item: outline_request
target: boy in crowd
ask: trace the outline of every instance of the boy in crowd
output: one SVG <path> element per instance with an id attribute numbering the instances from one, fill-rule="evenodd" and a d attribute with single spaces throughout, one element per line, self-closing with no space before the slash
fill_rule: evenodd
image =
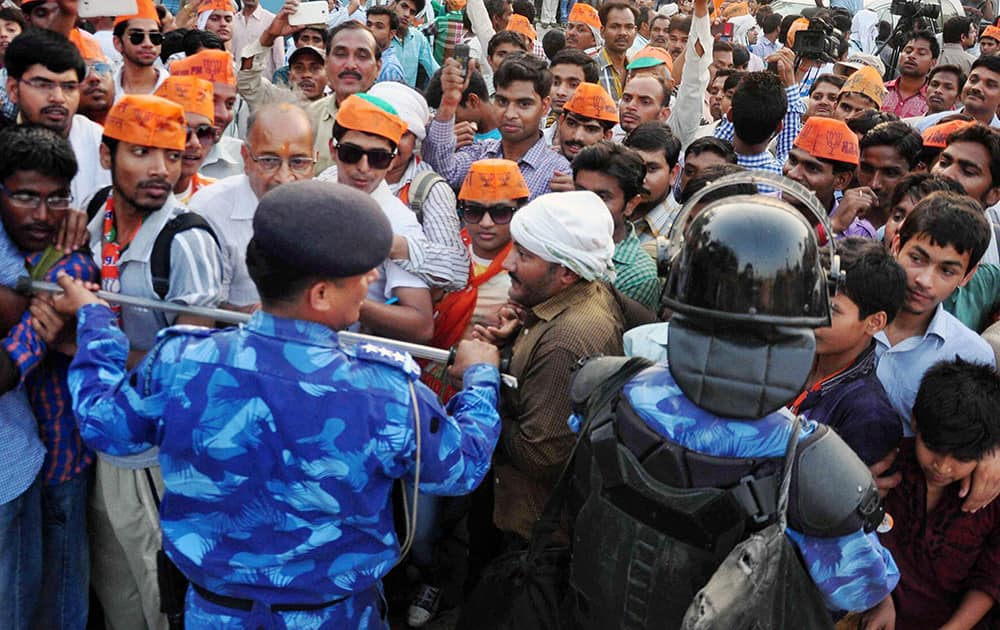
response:
<path id="1" fill-rule="evenodd" d="M 572 96 L 564 105 L 559 121 L 557 149 L 571 163 L 583 149 L 603 140 L 611 139 L 612 129 L 619 121 L 618 109 L 611 97 L 600 85 L 593 83 L 581 83 Z"/>
<path id="2" fill-rule="evenodd" d="M 815 329 L 816 357 L 806 388 L 792 405 L 793 412 L 832 427 L 867 465 L 875 464 L 897 446 L 902 435 L 901 419 L 892 407 L 875 373 L 875 335 L 894 319 L 903 301 L 906 289 L 906 274 L 881 243 L 859 238 L 848 238 L 837 243 L 837 253 L 840 257 L 841 270 L 848 275 L 831 303 L 831 326 Z"/>
<path id="3" fill-rule="evenodd" d="M 866 110 L 881 110 L 885 91 L 884 84 L 877 70 L 871 67 L 867 66 L 856 71 L 845 81 L 838 94 L 834 117 L 845 121 L 856 117 Z"/>
<path id="4" fill-rule="evenodd" d="M 974 514 L 963 513 L 961 488 L 1000 447 L 1000 381 L 991 367 L 955 360 L 936 363 L 922 378 L 913 408 L 915 438 L 903 442 L 897 463 L 903 482 L 885 498 L 885 508 L 893 526 L 879 537 L 899 565 L 901 580 L 893 595 L 897 627 L 910 629 L 994 627 L 985 619 L 1000 596 L 1000 504 L 994 501 Z"/>
<path id="5" fill-rule="evenodd" d="M 922 138 L 911 126 L 899 121 L 894 121 L 880 124 L 864 135 L 860 142 L 861 154 L 857 177 L 859 185 L 870 188 L 877 198 L 869 205 L 864 217 L 877 228 L 884 226 L 889 210 L 889 204 L 896 186 L 900 180 L 917 166 L 923 146 Z"/>
<path id="6" fill-rule="evenodd" d="M 967 79 L 967 75 L 959 67 L 951 65 L 938 65 L 933 68 L 928 75 L 928 83 L 926 93 L 926 100 L 929 114 L 953 111 Z"/>
<path id="7" fill-rule="evenodd" d="M 480 71 L 470 71 L 468 84 L 463 91 L 461 99 L 456 109 L 454 131 L 456 139 L 455 149 L 460 149 L 473 143 L 491 139 L 500 140 L 501 136 L 499 128 L 499 114 L 491 102 L 491 90 Z M 435 110 L 440 109 L 442 94 L 441 71 L 438 71 L 430 80 L 424 94 L 428 106 Z"/>
<path id="8" fill-rule="evenodd" d="M 845 79 L 838 75 L 826 73 L 818 76 L 809 89 L 809 100 L 806 113 L 803 118 L 816 116 L 820 117 L 833 118 L 841 88 L 845 84 Z"/>
<path id="9" fill-rule="evenodd" d="M 595 60 L 578 49 L 568 48 L 560 51 L 551 59 L 550 68 L 553 78 L 551 93 L 551 108 L 546 121 L 545 137 L 551 144 L 558 124 L 558 117 L 563 112 L 563 107 L 572 97 L 578 86 L 582 83 L 597 83 L 599 78 L 598 68 Z"/>
<path id="10" fill-rule="evenodd" d="M 672 190 L 678 174 L 678 160 L 681 143 L 664 123 L 650 122 L 638 126 L 626 138 L 624 145 L 635 151 L 645 161 L 646 173 L 643 185 L 646 192 L 632 214 L 633 225 L 641 243 L 654 243 L 652 250 L 655 254 L 655 238 L 661 235 L 666 236 L 680 209 L 680 204 L 675 201 Z"/>

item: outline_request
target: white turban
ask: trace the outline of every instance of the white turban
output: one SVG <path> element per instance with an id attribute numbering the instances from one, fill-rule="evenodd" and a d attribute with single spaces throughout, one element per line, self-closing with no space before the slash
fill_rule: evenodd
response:
<path id="1" fill-rule="evenodd" d="M 420 141 L 426 137 L 426 126 L 430 118 L 430 111 L 423 95 L 406 85 L 401 83 L 390 81 L 385 81 L 374 84 L 367 94 L 383 99 L 392 105 L 401 119 L 407 123 L 407 131 L 413 132 Z"/>
<path id="2" fill-rule="evenodd" d="M 511 238 L 524 248 L 548 262 L 565 266 L 587 281 L 602 279 L 613 281 L 615 276 L 613 258 L 615 248 L 613 240 L 613 220 L 607 207 L 597 195 L 589 191 L 572 191 L 546 194 L 538 197 L 516 212 L 510 225 Z"/>

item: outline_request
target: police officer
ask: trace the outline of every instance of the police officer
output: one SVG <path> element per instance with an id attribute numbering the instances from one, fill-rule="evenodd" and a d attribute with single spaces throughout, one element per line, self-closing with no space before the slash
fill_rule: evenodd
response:
<path id="1" fill-rule="evenodd" d="M 735 195 L 711 202 L 689 221 L 690 211 L 703 195 L 689 201 L 673 230 L 671 262 L 662 301 L 674 312 L 668 332 L 668 362 L 646 368 L 628 381 L 614 410 L 599 418 L 593 411 L 578 456 L 575 481 L 580 497 L 574 530 L 572 582 L 579 619 L 585 627 L 679 627 L 690 602 L 736 542 L 776 521 L 783 458 L 796 420 L 785 409 L 809 374 L 816 348 L 812 329 L 830 324 L 829 296 L 813 229 L 788 202 L 763 196 Z M 786 530 L 824 601 L 815 600 L 821 627 L 831 619 L 824 609 L 864 611 L 885 600 L 898 581 L 898 569 L 872 532 L 882 515 L 871 473 L 833 432 L 814 422 L 802 420 Z M 573 391 L 588 391 L 583 382 L 605 379 L 596 363 L 579 371 Z M 729 175 L 704 190 L 704 194 L 747 175 Z"/>
<path id="2" fill-rule="evenodd" d="M 393 525 L 390 491 L 394 478 L 406 477 L 424 493 L 468 494 L 486 473 L 499 432 L 497 350 L 483 342 L 462 342 L 451 375 L 465 382 L 446 413 L 432 392 L 418 381 L 419 371 L 411 356 L 369 343 L 341 349 L 336 332 L 356 321 L 375 268 L 387 257 L 393 235 L 387 219 L 367 194 L 336 184 L 304 180 L 284 185 L 263 196 L 254 218 L 254 235 L 247 250 L 249 272 L 262 298 L 262 306 L 243 327 L 223 331 L 181 326 L 164 330 L 144 361 L 132 371 L 125 369 L 128 345 L 111 310 L 83 285 L 60 277 L 65 293 L 55 301 L 62 312 L 78 312 L 78 351 L 69 379 L 83 440 L 101 452 L 124 454 L 159 446 L 165 487 L 161 508 L 164 551 L 191 583 L 186 600 L 187 626 L 193 628 L 387 628 L 380 580 L 401 557 Z"/>

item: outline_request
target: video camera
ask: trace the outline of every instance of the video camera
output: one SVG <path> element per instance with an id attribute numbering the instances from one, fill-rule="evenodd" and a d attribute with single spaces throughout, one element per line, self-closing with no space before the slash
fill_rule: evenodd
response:
<path id="1" fill-rule="evenodd" d="M 889 13 L 899 16 L 904 19 L 926 18 L 933 19 L 937 19 L 941 12 L 941 8 L 939 4 L 923 4 L 918 0 L 892 0 Z"/>
<path id="2" fill-rule="evenodd" d="M 811 20 L 807 29 L 799 31 L 795 34 L 793 50 L 797 57 L 828 62 L 832 62 L 837 58 L 840 40 L 834 33 L 833 26 L 820 19 Z"/>

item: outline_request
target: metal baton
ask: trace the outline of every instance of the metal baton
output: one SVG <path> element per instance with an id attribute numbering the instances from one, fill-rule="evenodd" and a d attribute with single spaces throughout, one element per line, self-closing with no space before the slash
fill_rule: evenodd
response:
<path id="1" fill-rule="evenodd" d="M 92 292 L 95 296 L 105 301 L 124 305 L 171 313 L 192 315 L 230 324 L 242 324 L 250 318 L 250 314 L 222 309 L 176 304 L 164 301 L 99 290 Z M 414 357 L 451 365 L 454 361 L 456 348 L 444 349 L 391 339 L 347 331 L 337 331 L 338 339 L 343 346 L 352 346 L 364 343 L 372 343 L 394 350 L 408 353 Z M 64 290 L 56 283 L 31 279 L 23 275 L 16 284 L 16 290 L 23 293 L 45 292 L 60 293 Z M 502 382 L 512 388 L 517 388 L 517 378 L 501 373 Z"/>

